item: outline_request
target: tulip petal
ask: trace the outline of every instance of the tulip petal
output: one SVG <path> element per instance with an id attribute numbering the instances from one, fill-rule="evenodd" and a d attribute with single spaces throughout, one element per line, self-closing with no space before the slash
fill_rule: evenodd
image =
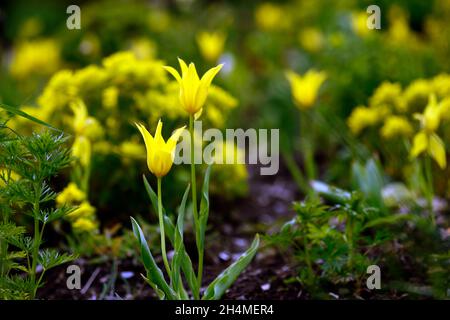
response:
<path id="1" fill-rule="evenodd" d="M 144 140 L 145 146 L 146 146 L 147 156 L 147 162 L 149 158 L 151 152 L 153 152 L 154 139 L 153 138 L 151 135 L 143 125 L 136 123 L 136 125 L 140 132 Z"/>
<path id="2" fill-rule="evenodd" d="M 172 76 L 176 79 L 178 83 L 181 83 L 181 77 L 177 70 L 172 67 L 168 66 L 164 66 L 163 68 L 171 74 L 172 74 Z"/>
<path id="3" fill-rule="evenodd" d="M 413 145 L 411 151 L 411 155 L 412 157 L 416 157 L 427 149 L 428 145 L 428 138 L 426 133 L 422 131 L 415 135 L 413 142 Z"/>
<path id="4" fill-rule="evenodd" d="M 223 64 L 221 64 L 217 66 L 208 70 L 202 77 L 201 80 L 201 85 L 209 87 L 212 81 L 217 74 L 221 69 L 223 66 Z"/>
<path id="5" fill-rule="evenodd" d="M 164 138 L 163 140 L 162 133 L 162 125 L 163 125 L 161 120 L 159 120 L 157 126 L 154 137 L 155 144 L 159 147 L 165 145 Z"/>
<path id="6" fill-rule="evenodd" d="M 429 141 L 429 145 L 428 149 L 429 153 L 433 159 L 437 162 L 440 168 L 443 169 L 446 167 L 446 156 L 444 144 L 442 140 L 435 134 L 431 134 Z"/>
<path id="7" fill-rule="evenodd" d="M 221 64 L 207 71 L 202 77 L 200 81 L 200 85 L 197 92 L 195 97 L 196 105 L 201 106 L 204 104 L 207 98 L 209 88 L 213 79 L 221 69 L 223 65 L 224 64 Z M 198 118 L 201 114 L 201 112 L 198 116 Z"/>
<path id="8" fill-rule="evenodd" d="M 186 126 L 183 126 L 183 127 L 176 129 L 168 140 L 167 143 L 168 150 L 172 153 L 175 149 L 177 143 L 180 137 L 184 130 L 185 130 Z"/>
<path id="9" fill-rule="evenodd" d="M 182 73 L 183 78 L 188 72 L 188 68 L 186 63 L 180 58 L 178 58 L 178 59 Z"/>

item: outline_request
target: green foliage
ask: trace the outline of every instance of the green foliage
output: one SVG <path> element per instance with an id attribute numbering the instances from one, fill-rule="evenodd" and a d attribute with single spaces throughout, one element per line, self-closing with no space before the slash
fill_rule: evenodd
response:
<path id="1" fill-rule="evenodd" d="M 270 243 L 288 250 L 293 254 L 299 264 L 299 279 L 316 297 L 324 297 L 319 284 L 324 285 L 328 282 L 341 285 L 352 285 L 358 290 L 365 279 L 367 266 L 378 263 L 377 258 L 368 254 L 375 247 L 392 238 L 383 227 L 392 225 L 411 217 L 407 215 L 394 215 L 385 217 L 380 209 L 369 206 L 365 198 L 358 192 L 351 192 L 330 186 L 322 182 L 314 181 L 311 186 L 326 202 L 317 197 L 294 203 L 295 217 L 284 225 L 279 232 L 267 237 Z"/>
<path id="2" fill-rule="evenodd" d="M 58 172 L 69 164 L 71 159 L 68 151 L 64 146 L 66 139 L 62 134 L 56 135 L 48 132 L 34 133 L 30 136 L 20 136 L 14 133 L 9 133 L 6 125 L 0 129 L 2 134 L 0 144 L 0 204 L 1 208 L 0 225 L 0 299 L 34 299 L 37 289 L 42 285 L 45 272 L 52 268 L 65 263 L 74 259 L 73 255 L 61 254 L 55 250 L 41 249 L 45 226 L 51 222 L 60 219 L 69 213 L 74 209 L 66 206 L 54 209 L 54 200 L 57 195 L 51 187 L 51 180 Z M 31 236 L 27 235 L 27 222 L 30 218 L 34 226 Z M 42 271 L 38 272 L 38 265 L 42 266 Z"/>

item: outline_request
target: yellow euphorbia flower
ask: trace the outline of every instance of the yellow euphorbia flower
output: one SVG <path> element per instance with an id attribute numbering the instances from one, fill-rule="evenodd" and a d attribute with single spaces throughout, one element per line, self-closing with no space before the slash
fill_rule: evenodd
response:
<path id="1" fill-rule="evenodd" d="M 162 122 L 159 120 L 154 137 L 149 133 L 143 125 L 137 124 L 136 125 L 143 137 L 147 152 L 147 164 L 150 171 L 158 178 L 165 176 L 170 170 L 174 160 L 175 150 L 177 142 L 185 127 L 185 126 L 176 130 L 166 143 L 161 135 L 162 127 Z"/>
<path id="2" fill-rule="evenodd" d="M 315 103 L 317 99 L 318 92 L 321 86 L 327 77 L 325 72 L 319 72 L 314 70 L 310 70 L 302 76 L 292 71 L 287 71 L 286 76 L 290 83 L 293 97 L 295 103 L 300 110 L 305 110 L 311 108 Z"/>
<path id="3" fill-rule="evenodd" d="M 59 69 L 61 63 L 60 50 L 60 46 L 56 41 L 49 39 L 37 40 L 24 42 L 18 45 L 14 53 L 12 62 L 10 67 L 11 73 L 14 77 L 21 79 L 35 75 L 50 75 L 54 72 Z"/>
<path id="4" fill-rule="evenodd" d="M 95 222 L 89 219 L 84 218 L 80 218 L 75 221 L 72 226 L 76 232 L 89 232 L 93 231 L 97 229 L 97 226 Z"/>
<path id="5" fill-rule="evenodd" d="M 66 204 L 71 204 L 75 203 L 80 202 L 86 199 L 86 194 L 81 190 L 78 187 L 75 183 L 71 182 L 67 186 L 56 198 L 56 200 L 57 204 L 62 205 L 68 203 Z"/>
<path id="6" fill-rule="evenodd" d="M 437 162 L 441 169 L 446 168 L 446 156 L 444 143 L 441 139 L 435 132 L 439 127 L 441 111 L 440 110 L 440 104 L 437 103 L 436 96 L 434 95 L 430 95 L 428 104 L 423 113 L 424 114 L 416 114 L 413 116 L 421 122 L 421 130 L 414 136 L 413 145 L 411 152 L 411 157 L 418 157 L 421 153 L 426 152 Z"/>
<path id="7" fill-rule="evenodd" d="M 358 106 L 353 110 L 351 114 L 347 120 L 348 125 L 353 134 L 357 135 L 358 134 L 367 127 L 371 127 L 379 122 L 380 118 L 378 111 L 374 108 L 370 108 L 363 106 Z"/>
<path id="8" fill-rule="evenodd" d="M 381 129 L 380 128 L 380 133 L 382 137 L 386 139 L 390 139 L 394 138 L 398 136 L 405 136 L 407 137 L 413 134 L 413 129 L 406 117 L 392 115 L 386 119 L 385 123 Z"/>
<path id="9" fill-rule="evenodd" d="M 222 64 L 208 70 L 200 79 L 198 75 L 194 64 L 190 63 L 188 67 L 182 59 L 178 59 L 181 67 L 182 75 L 181 75 L 173 68 L 165 65 L 164 69 L 171 73 L 178 82 L 180 86 L 180 92 L 179 96 L 182 106 L 189 114 L 194 115 L 202 109 L 207 97 L 209 88 L 213 79 L 223 66 Z"/>
<path id="10" fill-rule="evenodd" d="M 226 38 L 225 34 L 218 32 L 202 32 L 198 34 L 196 39 L 200 52 L 205 59 L 211 62 L 216 62 L 222 53 L 224 49 Z"/>
<path id="11" fill-rule="evenodd" d="M 68 217 L 75 220 L 76 219 L 84 219 L 93 217 L 94 214 L 96 210 L 88 201 L 83 201 L 76 209 L 68 214 Z"/>

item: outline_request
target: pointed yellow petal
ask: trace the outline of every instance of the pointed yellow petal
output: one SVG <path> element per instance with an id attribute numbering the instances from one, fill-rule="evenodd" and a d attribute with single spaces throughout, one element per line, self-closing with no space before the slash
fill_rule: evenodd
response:
<path id="1" fill-rule="evenodd" d="M 223 66 L 223 64 L 221 64 L 209 70 L 202 76 L 201 80 L 201 84 L 205 86 L 209 86 L 214 78 L 221 69 Z"/>
<path id="2" fill-rule="evenodd" d="M 143 125 L 135 123 L 140 132 L 143 137 L 146 148 L 147 156 L 147 165 L 149 169 L 150 170 L 152 154 L 154 154 L 154 140 L 150 133 L 149 133 Z"/>
<path id="3" fill-rule="evenodd" d="M 177 70 L 169 66 L 164 66 L 163 68 L 171 74 L 172 74 L 172 76 L 179 82 L 177 83 L 181 83 L 181 77 Z"/>
<path id="4" fill-rule="evenodd" d="M 291 85 L 292 86 L 297 82 L 301 81 L 302 77 L 296 73 L 290 70 L 287 70 L 285 73 L 286 78 L 287 78 Z"/>
<path id="5" fill-rule="evenodd" d="M 194 63 L 191 62 L 189 65 L 188 70 L 188 79 L 189 79 L 195 83 L 197 83 L 199 81 L 199 77 Z"/>
<path id="6" fill-rule="evenodd" d="M 155 145 L 156 143 L 157 148 L 161 148 L 163 147 L 165 143 L 163 138 L 162 135 L 162 125 L 163 125 L 161 120 L 159 120 L 157 126 L 154 137 Z"/>
<path id="7" fill-rule="evenodd" d="M 446 166 L 446 156 L 444 144 L 440 138 L 435 134 L 430 135 L 428 150 L 431 156 L 438 164 L 441 169 L 444 169 Z"/>
<path id="8" fill-rule="evenodd" d="M 223 65 L 224 64 L 221 64 L 207 71 L 202 77 L 200 81 L 200 85 L 196 93 L 195 100 L 195 105 L 201 108 L 204 104 L 207 98 L 208 94 L 209 87 L 211 86 L 212 81 L 217 74 L 221 69 Z M 199 109 L 198 109 L 197 113 L 201 110 Z M 201 113 L 197 116 L 200 117 Z"/>
<path id="9" fill-rule="evenodd" d="M 428 148 L 428 138 L 426 133 L 422 131 L 415 135 L 413 142 L 413 145 L 411 151 L 411 155 L 412 157 L 416 157 Z"/>
<path id="10" fill-rule="evenodd" d="M 169 152 L 173 152 L 180 137 L 184 130 L 185 130 L 186 126 L 182 126 L 184 127 L 179 128 L 174 131 L 172 135 L 168 140 L 167 145 Z"/>
<path id="11" fill-rule="evenodd" d="M 182 77 L 184 77 L 188 72 L 188 68 L 186 63 L 180 58 L 178 58 L 178 59 L 182 73 Z"/>

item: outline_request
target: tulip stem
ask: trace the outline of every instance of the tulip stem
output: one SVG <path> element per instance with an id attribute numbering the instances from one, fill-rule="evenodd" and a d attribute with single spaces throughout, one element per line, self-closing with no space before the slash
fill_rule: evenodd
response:
<path id="1" fill-rule="evenodd" d="M 201 288 L 203 268 L 203 258 L 204 252 L 203 245 L 199 242 L 201 241 L 200 232 L 200 227 L 198 222 L 199 216 L 198 218 L 197 197 L 196 180 L 195 157 L 195 150 L 194 127 L 194 115 L 190 115 L 189 120 L 190 143 L 191 151 L 190 155 L 191 165 L 191 174 L 192 196 L 192 208 L 194 221 L 194 225 L 196 233 L 196 241 L 198 256 L 198 271 L 197 280 L 199 288 Z"/>
<path id="2" fill-rule="evenodd" d="M 166 249 L 165 236 L 165 232 L 163 216 L 162 207 L 161 185 L 161 177 L 158 177 L 157 180 L 158 203 L 158 214 L 160 227 L 161 243 L 161 248 L 164 264 L 169 277 L 171 277 L 171 273 L 167 257 Z"/>
<path id="3" fill-rule="evenodd" d="M 311 113 L 310 114 L 308 110 L 300 114 L 300 133 L 301 137 L 300 138 L 302 142 L 301 144 L 304 157 L 304 161 L 307 179 L 311 181 L 315 179 L 316 174 L 316 170 L 314 160 L 314 151 L 312 131 L 314 129 L 309 125 L 313 121 Z"/>
<path id="4" fill-rule="evenodd" d="M 436 225 L 435 216 L 433 208 L 433 195 L 434 193 L 433 186 L 432 167 L 431 158 L 427 155 L 424 160 L 425 174 L 426 178 L 427 192 L 426 199 L 427 197 L 427 205 L 432 224 L 433 224 L 434 227 Z"/>

